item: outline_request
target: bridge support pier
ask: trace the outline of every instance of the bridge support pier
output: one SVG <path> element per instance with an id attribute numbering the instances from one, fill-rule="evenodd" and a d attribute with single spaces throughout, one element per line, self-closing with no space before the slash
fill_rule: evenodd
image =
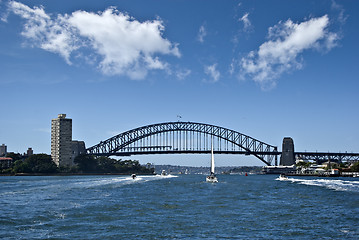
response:
<path id="1" fill-rule="evenodd" d="M 285 166 L 290 166 L 294 164 L 295 164 L 295 158 L 294 147 L 294 143 L 293 139 L 289 137 L 285 137 L 283 140 L 282 149 L 282 153 L 280 159 L 280 165 Z"/>

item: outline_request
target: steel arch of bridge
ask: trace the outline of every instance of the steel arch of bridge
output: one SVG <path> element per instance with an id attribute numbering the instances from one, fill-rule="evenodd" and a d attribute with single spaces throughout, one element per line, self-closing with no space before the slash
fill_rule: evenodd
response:
<path id="1" fill-rule="evenodd" d="M 87 154 L 94 155 L 98 155 L 113 156 L 111 155 L 123 156 L 147 154 L 174 154 L 197 153 L 210 153 L 211 143 L 213 140 L 214 149 L 214 153 L 221 154 L 238 154 L 253 155 L 268 165 L 272 165 L 273 159 L 277 160 L 277 147 L 268 144 L 233 130 L 208 124 L 189 122 L 167 122 L 163 123 L 149 125 L 130 130 L 117 135 L 87 149 Z"/>

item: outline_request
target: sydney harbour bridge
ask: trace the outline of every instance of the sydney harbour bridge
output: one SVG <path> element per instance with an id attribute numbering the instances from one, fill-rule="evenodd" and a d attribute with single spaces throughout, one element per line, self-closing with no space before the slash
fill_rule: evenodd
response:
<path id="1" fill-rule="evenodd" d="M 294 145 L 292 140 L 288 142 L 289 138 L 284 138 L 283 142 L 282 151 L 278 151 L 277 147 L 236 131 L 213 125 L 201 123 L 177 121 L 179 122 L 169 122 L 154 124 L 136 128 L 119 134 L 101 142 L 98 144 L 86 149 L 87 154 L 101 156 L 125 156 L 138 155 L 161 154 L 210 154 L 213 142 L 213 149 L 215 154 L 234 154 L 251 155 L 257 158 L 268 166 L 274 165 L 278 166 L 278 157 L 280 157 L 280 165 L 290 165 L 298 158 L 305 160 L 325 161 L 330 160 L 338 162 L 359 160 L 359 153 L 338 153 L 304 152 L 294 152 Z"/>

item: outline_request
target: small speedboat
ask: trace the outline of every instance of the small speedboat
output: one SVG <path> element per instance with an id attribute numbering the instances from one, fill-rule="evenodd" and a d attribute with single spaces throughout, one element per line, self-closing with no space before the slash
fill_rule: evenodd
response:
<path id="1" fill-rule="evenodd" d="M 167 174 L 165 170 L 162 170 L 161 175 L 162 176 L 167 176 Z"/>
<path id="2" fill-rule="evenodd" d="M 136 174 L 132 174 L 131 177 L 132 179 L 136 179 L 137 175 L 136 177 Z"/>
<path id="3" fill-rule="evenodd" d="M 280 180 L 288 180 L 288 177 L 284 174 L 280 174 L 279 179 Z"/>

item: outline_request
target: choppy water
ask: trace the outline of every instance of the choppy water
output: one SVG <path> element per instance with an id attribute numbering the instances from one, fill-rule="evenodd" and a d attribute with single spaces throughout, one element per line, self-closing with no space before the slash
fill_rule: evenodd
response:
<path id="1" fill-rule="evenodd" d="M 238 175 L 219 175 L 219 184 L 206 183 L 204 175 L 161 176 L 141 176 L 134 180 L 126 176 L 11 177 L 0 177 L 0 239 L 7 239 L 359 239 L 359 180 L 354 178 L 305 178 L 293 177 L 286 181 L 279 181 L 275 175 L 251 175 L 247 177 Z"/>

